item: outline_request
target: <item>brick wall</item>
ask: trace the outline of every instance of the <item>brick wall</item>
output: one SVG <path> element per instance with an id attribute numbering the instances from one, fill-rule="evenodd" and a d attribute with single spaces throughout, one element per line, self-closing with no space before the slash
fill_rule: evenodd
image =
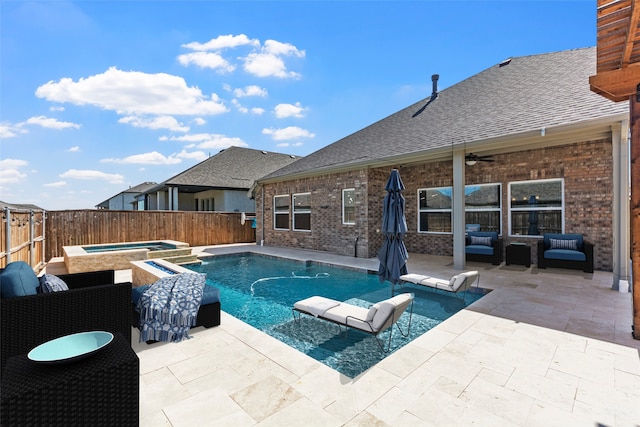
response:
<path id="1" fill-rule="evenodd" d="M 355 237 L 359 235 L 357 253 L 358 257 L 374 257 L 382 243 L 380 229 L 385 184 L 393 165 L 388 167 L 358 170 L 266 185 L 264 191 L 266 203 L 264 207 L 265 219 L 264 244 L 304 248 L 352 256 L 355 252 Z M 594 266 L 598 270 L 612 271 L 613 171 L 611 140 L 606 139 L 494 156 L 494 162 L 478 162 L 475 166 L 466 166 L 466 184 L 502 183 L 502 234 L 506 245 L 512 240 L 528 243 L 532 248 L 532 262 L 536 263 L 536 246 L 538 238 L 510 238 L 507 233 L 509 212 L 508 187 L 509 182 L 541 179 L 564 178 L 565 204 L 565 232 L 583 233 L 587 240 L 594 243 Z M 451 160 L 407 166 L 397 165 L 405 186 L 406 214 L 408 230 L 405 243 L 409 252 L 452 256 L 452 235 L 417 233 L 417 188 L 452 186 L 452 165 Z M 312 213 L 311 220 L 312 232 L 273 230 L 273 195 L 311 192 Z M 343 188 L 356 188 L 356 225 L 342 225 L 341 198 Z M 261 194 L 257 194 L 257 214 L 261 215 Z M 257 240 L 262 239 L 261 221 L 258 221 Z"/>

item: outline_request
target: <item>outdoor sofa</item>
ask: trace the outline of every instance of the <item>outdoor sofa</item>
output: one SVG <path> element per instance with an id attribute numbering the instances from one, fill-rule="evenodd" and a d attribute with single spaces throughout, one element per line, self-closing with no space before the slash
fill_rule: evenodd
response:
<path id="1" fill-rule="evenodd" d="M 40 281 L 31 267 L 25 262 L 17 261 L 9 264 L 0 271 L 0 373 L 2 372 L 8 359 L 15 355 L 25 354 L 38 345 L 53 339 L 78 332 L 95 331 L 120 332 L 130 344 L 131 338 L 130 312 L 131 283 L 115 283 L 113 270 L 71 274 L 56 276 L 64 281 L 69 289 L 50 293 L 39 293 Z"/>
<path id="2" fill-rule="evenodd" d="M 582 234 L 575 234 L 546 233 L 538 243 L 537 250 L 538 268 L 544 269 L 548 267 L 556 268 L 577 269 L 589 273 L 593 273 L 594 269 L 594 265 L 593 252 L 594 248 L 593 244 L 588 242 L 584 239 Z"/>

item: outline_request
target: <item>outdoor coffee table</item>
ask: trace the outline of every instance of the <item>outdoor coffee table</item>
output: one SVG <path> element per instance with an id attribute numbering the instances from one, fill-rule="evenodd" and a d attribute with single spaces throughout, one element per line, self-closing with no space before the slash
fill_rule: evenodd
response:
<path id="1" fill-rule="evenodd" d="M 119 426 L 139 426 L 139 360 L 136 354 L 121 333 L 116 333 L 112 342 L 87 358 L 71 362 L 53 365 L 36 363 L 28 359 L 26 354 L 9 358 L 2 374 L 1 395 L 0 425 L 7 426 L 34 425 L 86 426 L 90 425 Z"/>

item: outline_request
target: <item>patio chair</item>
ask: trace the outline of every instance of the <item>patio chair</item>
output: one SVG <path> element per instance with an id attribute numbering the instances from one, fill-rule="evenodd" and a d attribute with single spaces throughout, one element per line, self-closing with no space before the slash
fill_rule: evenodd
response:
<path id="1" fill-rule="evenodd" d="M 389 352 L 391 345 L 393 326 L 410 306 L 409 322 L 406 332 L 397 327 L 403 337 L 408 336 L 411 324 L 414 297 L 413 293 L 403 293 L 389 299 L 379 302 L 368 308 L 361 307 L 319 296 L 315 296 L 296 302 L 293 308 L 294 320 L 299 320 L 301 312 L 347 328 L 352 328 L 373 335 L 383 352 Z M 387 329 L 390 329 L 387 347 L 385 348 L 378 336 Z M 297 319 L 295 313 L 299 313 Z"/>
<path id="2" fill-rule="evenodd" d="M 447 293 L 452 293 L 457 296 L 462 294 L 462 299 L 466 301 L 466 291 L 470 289 L 475 282 L 477 288 L 479 285 L 479 272 L 475 270 L 457 274 L 448 279 L 441 279 L 413 273 L 400 276 L 400 280 L 404 282 L 412 283 L 416 285 L 429 287 Z"/>
<path id="3" fill-rule="evenodd" d="M 69 290 L 47 293 L 35 293 L 23 296 L 15 296 L 3 291 L 0 300 L 0 373 L 2 372 L 8 359 L 15 355 L 25 354 L 38 345 L 53 339 L 73 333 L 98 330 L 115 333 L 120 332 L 130 344 L 131 338 L 130 313 L 131 283 L 114 284 L 114 270 L 100 271 L 56 276 L 65 282 Z M 16 277 L 23 283 L 39 284 L 39 280 L 30 266 L 23 262 L 19 261 L 10 264 L 0 272 L 0 286 L 5 290 Z"/>

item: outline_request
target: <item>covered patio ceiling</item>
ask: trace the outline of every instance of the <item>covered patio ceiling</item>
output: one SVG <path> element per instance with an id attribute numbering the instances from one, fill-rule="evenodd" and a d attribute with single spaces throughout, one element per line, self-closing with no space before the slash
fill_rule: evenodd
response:
<path id="1" fill-rule="evenodd" d="M 630 96 L 637 93 L 637 87 L 640 82 L 640 33 L 639 29 L 640 9 L 635 0 L 597 0 L 597 74 L 589 78 L 591 90 L 611 100 L 616 102 L 629 100 Z"/>

